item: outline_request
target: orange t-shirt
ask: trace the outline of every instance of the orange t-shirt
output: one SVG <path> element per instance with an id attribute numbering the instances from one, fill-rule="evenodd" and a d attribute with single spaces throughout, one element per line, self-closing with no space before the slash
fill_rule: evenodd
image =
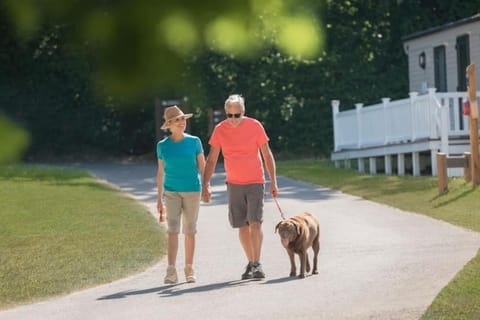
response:
<path id="1" fill-rule="evenodd" d="M 227 120 L 220 122 L 215 128 L 208 143 L 213 147 L 221 149 L 223 155 L 226 174 L 226 181 L 233 184 L 246 184 L 265 183 L 263 166 L 260 151 L 260 147 L 269 141 L 269 139 L 261 123 L 257 120 L 248 117 L 244 117 L 242 123 L 236 127 L 232 126 Z"/>

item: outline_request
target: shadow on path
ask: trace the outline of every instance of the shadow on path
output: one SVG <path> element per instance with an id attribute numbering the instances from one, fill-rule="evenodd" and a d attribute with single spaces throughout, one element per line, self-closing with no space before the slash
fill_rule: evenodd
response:
<path id="1" fill-rule="evenodd" d="M 229 281 L 204 285 L 185 288 L 181 288 L 182 285 L 192 285 L 185 282 L 172 285 L 168 285 L 146 289 L 133 291 L 124 291 L 101 297 L 96 300 L 103 300 L 120 299 L 125 298 L 129 296 L 156 293 L 162 297 L 167 297 L 176 296 L 189 293 L 204 292 L 242 286 L 253 281 L 251 280 L 233 280 Z"/>
<path id="2" fill-rule="evenodd" d="M 186 288 L 181 285 L 192 285 L 185 282 L 172 285 L 168 285 L 133 291 L 124 291 L 101 297 L 96 300 L 103 300 L 122 299 L 131 296 L 156 293 L 162 297 L 172 297 L 190 293 L 208 292 L 209 291 L 218 290 L 242 286 L 252 283 L 258 283 L 263 285 L 284 283 L 286 282 L 298 280 L 298 277 L 281 277 L 283 278 L 273 279 L 267 281 L 245 280 L 235 280 L 215 283 L 199 286 L 194 286 Z"/>

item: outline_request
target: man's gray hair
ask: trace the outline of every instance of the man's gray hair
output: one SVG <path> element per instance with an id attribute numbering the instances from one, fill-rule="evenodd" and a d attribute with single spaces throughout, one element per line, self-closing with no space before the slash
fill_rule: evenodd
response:
<path id="1" fill-rule="evenodd" d="M 228 105 L 231 104 L 237 104 L 241 106 L 243 112 L 245 109 L 245 102 L 243 96 L 240 94 L 232 94 L 226 99 L 224 107 L 226 111 Z"/>

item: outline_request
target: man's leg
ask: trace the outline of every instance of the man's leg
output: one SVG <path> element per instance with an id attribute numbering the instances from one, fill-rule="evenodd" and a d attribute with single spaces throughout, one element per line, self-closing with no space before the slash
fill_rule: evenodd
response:
<path id="1" fill-rule="evenodd" d="M 261 252 L 261 248 L 263 240 L 263 232 L 260 223 L 253 222 L 248 225 L 239 228 L 239 236 L 241 244 L 244 250 L 246 256 L 249 262 L 260 261 Z"/>
<path id="2" fill-rule="evenodd" d="M 250 227 L 249 225 L 245 225 L 245 226 L 239 228 L 239 238 L 242 246 L 244 250 L 246 256 L 249 262 L 253 262 L 255 257 L 254 254 L 253 245 L 251 237 Z"/>
<path id="3" fill-rule="evenodd" d="M 250 228 L 250 233 L 252 246 L 252 250 L 254 259 L 252 265 L 251 263 L 252 277 L 255 279 L 264 279 L 265 277 L 262 267 L 260 263 L 261 249 L 263 237 L 263 233 L 261 227 L 261 223 L 251 223 Z"/>
<path id="4" fill-rule="evenodd" d="M 254 256 L 252 243 L 251 239 L 250 228 L 248 225 L 246 225 L 239 228 L 239 238 L 244 251 L 248 261 L 245 271 L 242 275 L 241 278 L 242 280 L 251 279 L 253 276 L 252 271 L 252 267 Z"/>
<path id="5" fill-rule="evenodd" d="M 241 243 L 246 255 L 249 262 L 246 271 L 242 276 L 242 279 L 248 279 L 252 278 L 257 279 L 264 279 L 265 275 L 260 264 L 261 249 L 263 238 L 263 234 L 260 223 L 250 223 L 250 225 L 239 228 L 239 235 Z"/>
<path id="6" fill-rule="evenodd" d="M 261 254 L 261 250 L 263 239 L 263 232 L 260 223 L 252 222 L 249 227 L 251 243 L 252 253 L 252 259 L 254 260 L 248 260 L 251 261 L 260 261 Z"/>

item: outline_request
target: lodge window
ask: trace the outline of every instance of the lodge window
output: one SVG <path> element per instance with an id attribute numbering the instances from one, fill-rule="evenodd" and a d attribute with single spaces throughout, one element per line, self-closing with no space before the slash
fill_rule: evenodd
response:
<path id="1" fill-rule="evenodd" d="M 468 34 L 457 37 L 456 44 L 457 58 L 457 62 L 458 82 L 457 91 L 467 91 L 466 70 L 467 67 L 470 63 L 469 36 Z"/>
<path id="2" fill-rule="evenodd" d="M 444 45 L 440 46 L 434 47 L 434 67 L 435 87 L 438 92 L 447 92 L 447 84 L 446 61 L 446 49 Z"/>
<path id="3" fill-rule="evenodd" d="M 457 91 L 467 91 L 466 69 L 470 62 L 469 36 L 470 35 L 467 34 L 457 37 L 456 41 L 457 63 L 457 74 L 458 76 Z M 459 98 L 459 127 L 462 131 L 466 126 L 463 118 L 462 109 L 462 104 Z"/>

